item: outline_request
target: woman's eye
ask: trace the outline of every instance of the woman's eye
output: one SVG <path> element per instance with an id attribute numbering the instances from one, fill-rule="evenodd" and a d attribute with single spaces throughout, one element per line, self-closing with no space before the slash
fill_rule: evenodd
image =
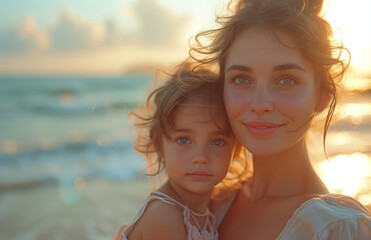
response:
<path id="1" fill-rule="evenodd" d="M 214 140 L 213 140 L 212 144 L 215 145 L 219 146 L 223 146 L 225 143 L 226 142 L 222 139 L 216 139 Z"/>
<path id="2" fill-rule="evenodd" d="M 233 79 L 233 83 L 234 83 L 238 85 L 247 85 L 251 84 L 251 81 L 247 78 L 243 76 L 238 76 Z"/>
<path id="3" fill-rule="evenodd" d="M 182 145 L 186 144 L 190 144 L 190 140 L 188 138 L 184 137 L 181 137 L 177 139 L 176 142 Z"/>
<path id="4" fill-rule="evenodd" d="M 278 81 L 279 86 L 280 85 L 283 86 L 291 86 L 295 84 L 296 82 L 296 80 L 294 78 L 287 76 L 283 77 Z"/>

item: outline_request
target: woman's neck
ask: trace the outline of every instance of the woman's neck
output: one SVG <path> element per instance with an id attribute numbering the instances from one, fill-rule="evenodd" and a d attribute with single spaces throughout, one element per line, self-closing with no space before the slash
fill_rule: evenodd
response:
<path id="1" fill-rule="evenodd" d="M 254 171 L 251 201 L 256 201 L 262 198 L 282 198 L 312 194 L 324 194 L 329 192 L 319 177 L 315 172 L 310 162 L 306 148 L 305 141 L 303 140 L 288 150 L 279 154 L 272 156 L 253 156 Z"/>

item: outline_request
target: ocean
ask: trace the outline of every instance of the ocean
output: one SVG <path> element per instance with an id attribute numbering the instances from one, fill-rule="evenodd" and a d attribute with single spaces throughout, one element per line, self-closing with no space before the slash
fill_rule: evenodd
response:
<path id="1" fill-rule="evenodd" d="M 145 162 L 143 158 L 132 150 L 132 142 L 134 138 L 134 126 L 127 121 L 128 113 L 134 110 L 145 98 L 152 85 L 152 76 L 148 74 L 130 74 L 125 76 L 109 77 L 0 77 L 0 189 L 18 187 L 51 182 L 59 182 L 78 177 L 85 179 L 100 178 L 117 181 L 135 178 L 145 166 Z"/>

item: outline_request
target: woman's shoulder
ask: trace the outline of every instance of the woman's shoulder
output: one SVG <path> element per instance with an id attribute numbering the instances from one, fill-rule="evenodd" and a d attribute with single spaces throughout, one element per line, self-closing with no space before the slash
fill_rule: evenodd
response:
<path id="1" fill-rule="evenodd" d="M 297 215 L 305 217 L 314 215 L 313 213 L 318 213 L 314 216 L 318 219 L 325 219 L 330 221 L 353 218 L 366 218 L 370 219 L 371 215 L 370 211 L 355 199 L 351 197 L 339 194 L 332 194 L 328 194 L 312 198 L 302 204 L 297 211 Z"/>
<path id="2" fill-rule="evenodd" d="M 352 197 L 339 194 L 327 194 L 325 195 L 312 198 L 304 202 L 295 212 L 280 235 L 278 239 L 290 239 L 299 237 L 305 240 L 309 233 L 310 237 L 314 235 L 319 239 L 328 239 L 331 235 L 331 239 L 370 239 L 371 235 L 371 214 L 369 210 Z M 357 238 L 362 235 L 364 237 Z"/>

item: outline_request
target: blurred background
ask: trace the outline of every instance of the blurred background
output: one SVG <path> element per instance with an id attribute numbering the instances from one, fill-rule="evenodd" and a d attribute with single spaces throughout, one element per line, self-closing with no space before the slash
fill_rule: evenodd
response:
<path id="1" fill-rule="evenodd" d="M 135 134 L 133 126 L 128 122 L 127 114 L 143 102 L 148 92 L 153 86 L 156 69 L 169 69 L 188 55 L 188 39 L 202 30 L 213 26 L 215 14 L 225 6 L 226 0 L 51 0 L 1 0 L 0 6 L 0 239 L 109 239 L 120 224 L 129 222 L 139 209 L 151 188 L 151 182 L 145 177 L 138 177 L 146 165 L 144 158 L 132 150 L 132 144 Z M 314 166 L 331 191 L 351 195 L 367 206 L 371 206 L 371 63 L 371 32 L 365 29 L 371 22 L 371 16 L 367 11 L 371 6 L 369 0 L 330 0 L 325 3 L 326 17 L 332 24 L 335 30 L 335 38 L 342 40 L 352 53 L 351 69 L 344 83 L 347 92 L 342 99 L 338 122 L 330 129 L 327 141 L 328 161 L 323 155 L 320 133 L 313 130 L 310 150 Z"/>

